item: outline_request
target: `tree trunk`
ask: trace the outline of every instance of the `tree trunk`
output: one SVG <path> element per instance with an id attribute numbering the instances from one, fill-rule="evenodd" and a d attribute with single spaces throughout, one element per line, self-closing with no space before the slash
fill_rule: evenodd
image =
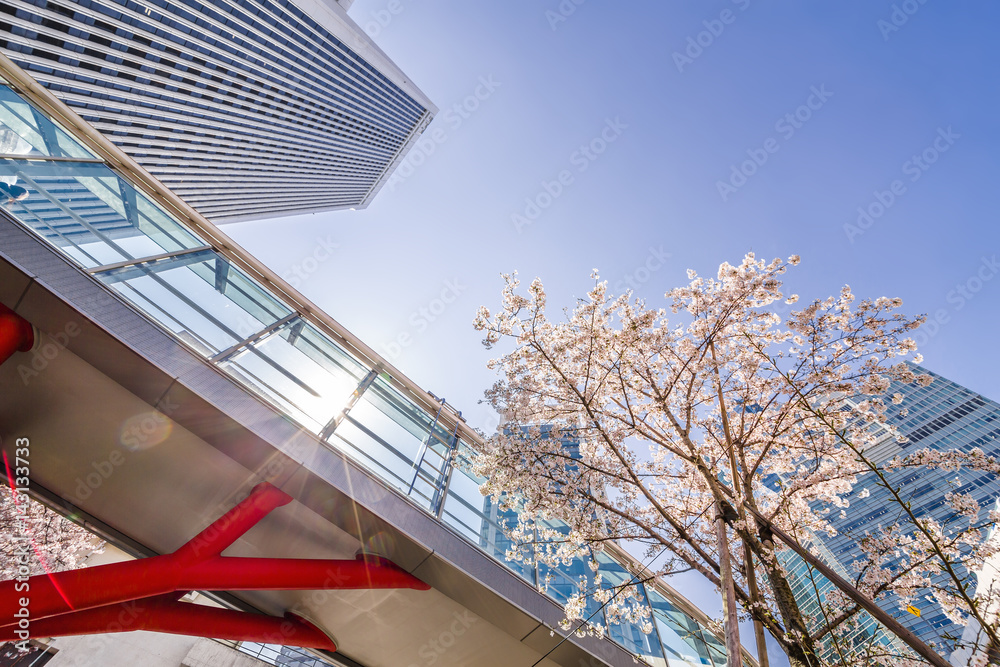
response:
<path id="1" fill-rule="evenodd" d="M 750 547 L 744 539 L 744 559 L 745 563 L 748 592 L 751 600 L 751 604 L 759 602 L 761 598 L 756 580 L 756 575 L 753 555 Z M 753 624 L 758 655 L 758 662 L 760 667 L 769 667 L 769 660 L 767 654 L 766 639 L 764 633 L 764 628 L 762 622 L 755 615 L 753 618 Z M 741 513 L 741 518 L 745 518 L 745 513 Z"/>
<path id="2" fill-rule="evenodd" d="M 726 525 L 723 515 L 723 510 L 720 505 L 717 509 L 716 525 L 723 599 L 724 627 L 728 667 L 742 667 L 742 653 L 739 635 L 738 620 L 732 559 L 729 549 Z"/>
<path id="3" fill-rule="evenodd" d="M 757 522 L 759 536 L 762 544 L 769 553 L 761 554 L 760 561 L 764 567 L 778 607 L 786 628 L 789 644 L 784 647 L 792 667 L 817 667 L 821 664 L 816 655 L 815 646 L 788 581 L 775 559 L 774 540 L 773 535 L 767 526 Z"/>

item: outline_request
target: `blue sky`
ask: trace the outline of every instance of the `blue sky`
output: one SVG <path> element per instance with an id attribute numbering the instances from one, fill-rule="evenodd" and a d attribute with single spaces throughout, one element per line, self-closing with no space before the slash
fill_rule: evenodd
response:
<path id="1" fill-rule="evenodd" d="M 493 379 L 471 320 L 478 305 L 498 305 L 501 273 L 517 269 L 526 282 L 541 276 L 555 310 L 590 288 L 589 272 L 596 266 L 612 285 L 630 283 L 653 305 L 692 268 L 711 274 L 722 261 L 738 262 L 749 249 L 766 258 L 801 254 L 803 262 L 788 277 L 803 300 L 826 297 L 849 283 L 859 297 L 900 296 L 908 313 L 927 313 L 934 322 L 918 337 L 926 366 L 995 400 L 1000 398 L 996 328 L 1000 289 L 1000 234 L 997 230 L 998 52 L 994 47 L 1000 4 L 980 2 L 858 0 L 829 3 L 764 2 L 757 0 L 612 4 L 601 0 L 466 3 L 407 0 L 357 0 L 350 14 L 442 110 L 407 166 L 367 209 L 227 226 L 224 230 L 330 313 L 423 386 L 460 408 L 474 425 L 489 426 L 488 412 L 476 402 Z"/>

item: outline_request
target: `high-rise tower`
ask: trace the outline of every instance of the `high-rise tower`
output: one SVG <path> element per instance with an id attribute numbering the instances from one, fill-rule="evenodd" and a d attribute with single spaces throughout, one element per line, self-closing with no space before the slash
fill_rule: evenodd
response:
<path id="1" fill-rule="evenodd" d="M 991 456 L 1000 456 L 1000 404 L 920 366 L 910 365 L 915 372 L 933 377 L 930 386 L 893 382 L 885 395 L 903 394 L 903 402 L 887 411 L 886 420 L 908 439 L 900 444 L 888 433 L 865 454 L 879 465 L 922 449 L 970 451 L 976 447 Z M 1000 495 L 1000 479 L 991 473 L 969 469 L 948 471 L 937 468 L 907 468 L 887 472 L 886 481 L 898 490 L 918 518 L 934 518 L 946 531 L 968 520 L 948 506 L 946 495 L 950 493 L 970 494 L 979 504 L 983 513 L 993 508 Z M 853 563 L 863 556 L 857 542 L 864 534 L 878 531 L 880 526 L 900 525 L 905 529 L 909 523 L 884 487 L 868 482 L 863 475 L 847 498 L 851 509 L 845 516 L 830 516 L 838 535 L 823 538 L 813 546 L 822 557 L 843 574 L 851 576 Z M 891 594 L 880 600 L 880 606 L 926 642 L 938 644 L 962 636 L 962 627 L 950 620 L 927 590 L 907 611 L 897 596 Z M 798 560 L 786 562 L 804 610 L 819 614 L 815 599 L 817 588 L 822 596 L 832 586 L 818 575 L 810 577 L 806 566 Z M 863 615 L 854 634 L 860 642 L 881 634 L 887 646 L 890 641 L 870 617 Z M 938 574 L 935 580 L 943 585 L 949 581 L 946 574 Z M 968 580 L 971 574 L 959 567 L 959 575 Z"/>
<path id="2" fill-rule="evenodd" d="M 0 49 L 184 200 L 214 222 L 222 223 L 367 206 L 436 112 L 436 108 L 347 15 L 343 4 L 328 0 L 19 0 L 0 3 Z"/>

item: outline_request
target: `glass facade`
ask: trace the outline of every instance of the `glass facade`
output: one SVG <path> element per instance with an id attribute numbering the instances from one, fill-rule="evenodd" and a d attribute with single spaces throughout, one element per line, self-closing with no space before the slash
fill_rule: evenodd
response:
<path id="1" fill-rule="evenodd" d="M 412 136 L 429 123 L 429 110 L 289 0 L 0 0 L 0 49 L 182 198 L 214 222 L 291 215 L 299 211 L 363 206 Z"/>
<path id="2" fill-rule="evenodd" d="M 241 652 L 254 657 L 264 662 L 272 664 L 278 667 L 333 667 L 332 663 L 320 659 L 314 655 L 298 648 L 271 644 L 264 644 L 253 642 L 240 642 L 236 648 Z"/>
<path id="3" fill-rule="evenodd" d="M 840 627 L 835 637 L 828 634 L 821 639 L 817 648 L 821 656 L 835 664 L 850 663 L 853 661 L 840 659 L 851 655 L 872 657 L 901 656 L 908 655 L 908 648 L 866 612 L 859 612 Z M 814 633 L 823 628 L 830 619 L 830 606 L 821 607 L 820 601 L 826 602 L 828 593 L 836 590 L 835 586 L 820 573 L 794 553 L 784 550 L 777 555 L 788 576 L 789 583 L 809 627 Z M 808 548 L 848 581 L 852 579 L 851 573 L 833 557 L 822 541 L 818 540 L 807 544 Z M 891 658 L 888 664 L 893 664 Z"/>
<path id="4" fill-rule="evenodd" d="M 36 110 L 8 86 L 0 85 L 0 140 L 11 150 L 0 159 L 0 181 L 6 186 L 0 207 L 213 365 L 336 450 L 343 451 L 378 478 L 554 600 L 562 603 L 582 585 L 593 585 L 593 571 L 583 558 L 556 569 L 505 560 L 511 516 L 499 511 L 494 500 L 478 493 L 481 482 L 469 472 L 473 447 L 460 433 L 455 418 L 447 426 L 443 403 L 434 411 L 411 399 L 394 381 L 341 346 L 324 323 L 297 311 L 241 269 Z M 612 624 L 608 630 L 612 639 L 653 666 L 724 666 L 723 644 L 693 618 L 667 586 L 640 586 L 641 603 L 651 609 L 654 630 L 648 634 L 629 624 Z M 588 558 L 596 561 L 609 586 L 631 580 L 633 564 L 596 550 Z M 278 659 L 308 659 L 261 645 L 259 653 Z M 596 603 L 591 609 L 596 624 L 605 625 L 604 610 Z"/>
<path id="5" fill-rule="evenodd" d="M 969 451 L 977 447 L 990 456 L 1000 456 L 1000 405 L 923 367 L 911 365 L 915 372 L 930 375 L 934 380 L 928 387 L 893 382 L 885 395 L 903 394 L 903 403 L 887 412 L 887 421 L 898 428 L 909 440 L 899 444 L 888 435 L 868 452 L 877 464 L 924 449 Z M 932 517 L 946 530 L 967 526 L 967 520 L 955 513 L 944 499 L 947 493 L 969 493 L 977 500 L 984 513 L 993 507 L 1000 495 L 1000 478 L 989 473 L 964 469 L 957 472 L 922 468 L 892 471 L 887 476 L 888 483 L 898 489 L 917 517 Z M 831 522 L 839 533 L 813 546 L 844 574 L 852 572 L 851 564 L 862 557 L 856 541 L 867 533 L 878 531 L 880 526 L 898 525 L 906 528 L 908 521 L 893 502 L 887 489 L 866 482 L 862 476 L 847 499 L 852 510 L 844 517 L 832 517 Z M 909 613 L 898 597 L 890 594 L 879 605 L 927 643 L 946 644 L 948 639 L 962 636 L 962 626 L 951 622 L 928 592 L 912 603 L 921 614 Z M 796 582 L 796 592 L 807 607 L 818 609 L 815 590 L 805 563 L 787 564 Z M 865 614 L 856 624 L 853 635 L 859 642 L 868 637 L 878 637 L 881 644 L 888 646 L 889 642 L 875 621 Z M 975 590 L 975 578 L 959 566 L 958 574 Z M 815 578 L 821 595 L 832 586 L 816 573 Z M 949 586 L 950 579 L 943 573 L 933 580 L 943 586 Z M 871 494 L 861 498 L 864 489 Z"/>

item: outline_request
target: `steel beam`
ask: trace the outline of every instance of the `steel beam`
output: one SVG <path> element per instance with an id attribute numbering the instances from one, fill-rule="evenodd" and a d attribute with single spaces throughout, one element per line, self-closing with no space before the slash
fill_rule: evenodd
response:
<path id="1" fill-rule="evenodd" d="M 27 352 L 34 346 L 35 338 L 32 325 L 13 311 L 0 303 L 0 365 L 18 351 Z"/>
<path id="2" fill-rule="evenodd" d="M 292 614 L 280 618 L 174 601 L 175 595 L 166 595 L 146 600 L 114 604 L 42 619 L 32 619 L 30 626 L 31 634 L 38 637 L 55 636 L 59 637 L 136 631 L 140 630 L 227 640 L 292 645 L 299 647 L 336 651 L 336 644 L 327 633 L 306 620 Z M 17 624 L 0 627 L 0 641 L 16 641 L 20 637 L 16 634 Z"/>
<path id="3" fill-rule="evenodd" d="M 51 617 L 56 621 L 67 614 L 121 603 L 194 590 L 290 590 L 407 588 L 426 591 L 431 587 L 386 559 L 360 556 L 353 560 L 244 558 L 219 556 L 223 551 L 271 511 L 291 501 L 291 497 L 266 482 L 256 486 L 249 496 L 172 554 L 63 572 L 38 575 L 19 581 L 0 581 L 0 619 L 16 619 L 15 613 L 22 608 L 20 590 L 30 590 L 30 610 L 32 622 Z"/>

